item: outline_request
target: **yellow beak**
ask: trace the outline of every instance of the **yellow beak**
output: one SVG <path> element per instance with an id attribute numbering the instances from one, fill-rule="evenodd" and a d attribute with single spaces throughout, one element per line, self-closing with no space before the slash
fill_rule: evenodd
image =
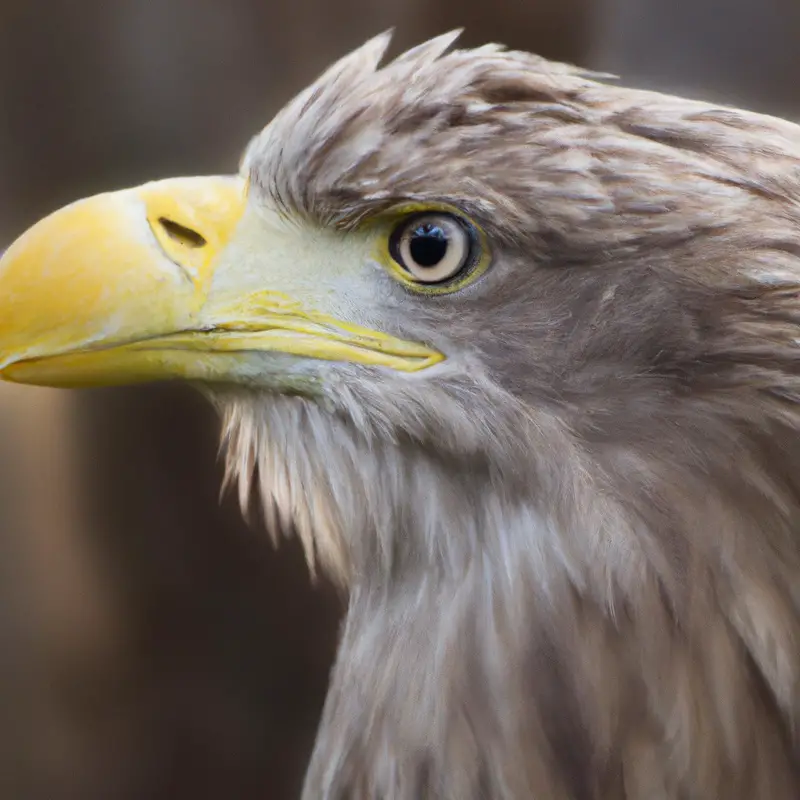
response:
<path id="1" fill-rule="evenodd" d="M 304 306 L 303 298 L 289 296 L 270 280 L 270 252 L 259 253 L 264 278 L 257 292 L 243 284 L 241 294 L 231 278 L 231 250 L 247 204 L 245 181 L 234 177 L 171 179 L 79 201 L 40 221 L 18 239 L 0 259 L 0 379 L 51 386 L 94 386 L 179 378 L 204 381 L 255 381 L 260 364 L 264 353 L 371 364 L 407 371 L 419 370 L 443 358 L 431 349 L 336 319 Z M 224 303 L 210 302 L 219 263 L 226 263 Z"/>

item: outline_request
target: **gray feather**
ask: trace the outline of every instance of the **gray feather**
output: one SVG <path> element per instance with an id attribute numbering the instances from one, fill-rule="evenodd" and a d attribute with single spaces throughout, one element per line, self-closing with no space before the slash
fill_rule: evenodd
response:
<path id="1" fill-rule="evenodd" d="M 349 611 L 304 795 L 310 798 L 439 798 L 451 800 L 531 798 L 788 800 L 800 796 L 800 454 L 798 294 L 800 290 L 800 129 L 791 123 L 741 111 L 598 83 L 587 72 L 496 47 L 445 52 L 455 37 L 448 34 L 378 68 L 389 39 L 381 36 L 347 57 L 280 113 L 251 146 L 244 162 L 256 194 L 317 225 L 348 230 L 398 200 L 447 201 L 472 215 L 488 233 L 494 266 L 474 287 L 446 298 L 418 298 L 397 289 L 375 298 L 374 314 L 388 332 L 441 346 L 450 356 L 443 366 L 413 377 L 342 365 L 325 385 L 324 402 L 250 392 L 217 396 L 226 416 L 229 471 L 239 475 L 245 500 L 254 481 L 272 527 L 298 532 L 309 557 L 349 591 Z"/>

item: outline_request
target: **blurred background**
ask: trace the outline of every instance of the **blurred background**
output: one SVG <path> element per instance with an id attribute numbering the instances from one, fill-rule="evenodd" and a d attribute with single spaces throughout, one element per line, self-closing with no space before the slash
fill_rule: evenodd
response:
<path id="1" fill-rule="evenodd" d="M 287 541 L 275 552 L 260 527 L 244 523 L 231 497 L 220 501 L 216 419 L 202 399 L 183 387 L 164 386 L 69 393 L 1 385 L 0 390 L 0 797 L 4 800 L 174 800 L 295 798 L 322 703 L 343 601 L 323 582 L 312 586 L 297 546 Z M 788 116 L 800 112 L 800 3 L 793 0 L 196 0 L 0 0 L 0 248 L 44 214 L 77 197 L 158 177 L 234 171 L 243 146 L 280 106 L 332 61 L 382 29 L 396 27 L 395 51 L 453 27 L 464 26 L 467 45 L 493 41 L 620 74 L 630 84 L 669 89 Z"/>

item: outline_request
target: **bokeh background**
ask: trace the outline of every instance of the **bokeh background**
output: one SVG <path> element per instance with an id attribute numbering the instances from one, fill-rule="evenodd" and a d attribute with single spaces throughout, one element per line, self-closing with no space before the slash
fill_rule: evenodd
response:
<path id="1" fill-rule="evenodd" d="M 0 799 L 5 800 L 248 800 L 296 797 L 324 694 L 343 602 L 324 582 L 312 587 L 296 544 L 287 542 L 276 552 L 259 526 L 244 523 L 232 498 L 220 499 L 216 420 L 201 398 L 178 386 L 68 393 L 2 385 L 0 389 Z M 800 2 L 792 0 L 84 0 L 0 0 L 0 247 L 42 215 L 79 196 L 161 177 L 234 171 L 243 145 L 279 107 L 333 60 L 384 28 L 396 27 L 394 51 L 452 27 L 466 27 L 463 43 L 478 44 L 491 40 L 621 74 L 628 83 L 690 93 L 788 116 L 800 115 Z"/>

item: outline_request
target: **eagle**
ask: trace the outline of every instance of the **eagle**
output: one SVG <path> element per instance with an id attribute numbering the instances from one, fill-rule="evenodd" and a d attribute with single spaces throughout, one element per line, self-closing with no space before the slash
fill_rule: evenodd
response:
<path id="1" fill-rule="evenodd" d="M 456 32 L 436 37 L 384 63 L 390 34 L 375 37 L 333 65 L 250 141 L 236 175 L 162 180 L 78 201 L 43 219 L 15 241 L 0 260 L 0 375 L 17 383 L 73 388 L 181 378 L 200 388 L 221 411 L 227 482 L 236 484 L 243 504 L 256 500 L 268 531 L 301 539 L 311 571 L 327 574 L 347 596 L 347 612 L 303 792 L 305 800 L 571 800 L 797 800 L 800 786 L 800 126 L 770 116 L 621 86 L 606 76 L 495 45 L 455 50 Z"/>

